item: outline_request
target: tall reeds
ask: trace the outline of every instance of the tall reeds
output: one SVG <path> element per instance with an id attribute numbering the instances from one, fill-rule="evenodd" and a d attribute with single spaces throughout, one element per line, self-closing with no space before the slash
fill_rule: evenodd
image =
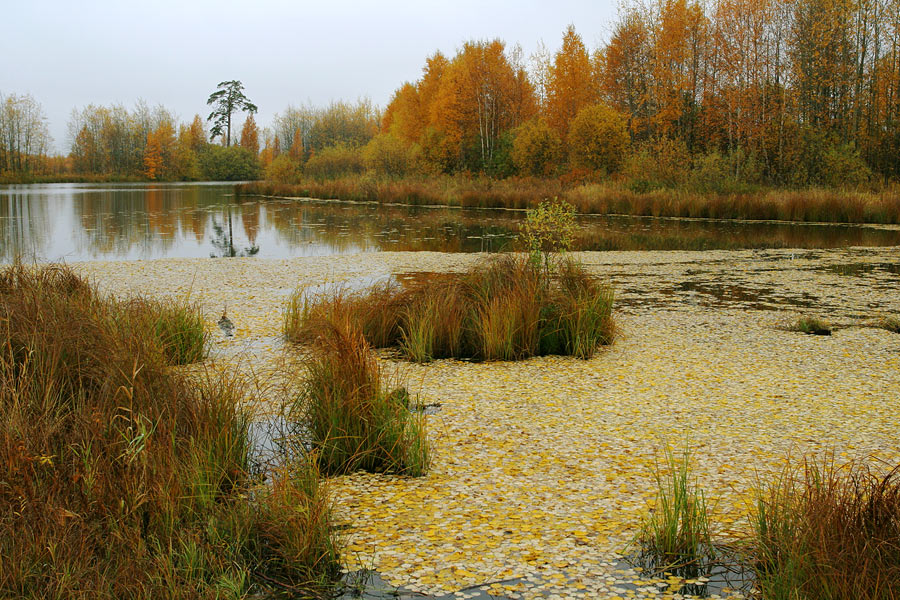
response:
<path id="1" fill-rule="evenodd" d="M 203 317 L 198 305 L 185 300 L 152 301 L 140 299 L 135 301 L 140 311 L 146 314 L 149 321 L 148 327 L 158 339 L 170 364 L 183 365 L 194 363 L 202 360 L 208 355 L 209 335 L 204 325 Z"/>
<path id="2" fill-rule="evenodd" d="M 0 596 L 22 598 L 245 597 L 252 588 L 269 589 L 278 578 L 260 558 L 259 548 L 275 554 L 287 552 L 285 540 L 265 533 L 280 526 L 293 545 L 302 540 L 312 551 L 301 561 L 288 562 L 291 582 L 319 582 L 335 572 L 334 533 L 320 524 L 327 518 L 328 500 L 319 490 L 303 499 L 311 509 L 286 522 L 281 511 L 294 510 L 282 503 L 298 499 L 277 488 L 256 488 L 248 475 L 251 449 L 241 379 L 231 374 L 184 374 L 171 368 L 171 362 L 184 362 L 169 350 L 167 337 L 154 328 L 161 315 L 139 301 L 121 302 L 101 296 L 69 269 L 56 266 L 33 268 L 16 265 L 0 270 Z"/>

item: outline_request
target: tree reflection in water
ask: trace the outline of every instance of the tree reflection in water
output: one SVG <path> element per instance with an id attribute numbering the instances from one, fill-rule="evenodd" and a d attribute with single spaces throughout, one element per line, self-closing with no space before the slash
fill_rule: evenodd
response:
<path id="1" fill-rule="evenodd" d="M 230 207 L 227 211 L 227 231 L 225 224 L 218 223 L 214 216 L 212 225 L 214 234 L 211 243 L 217 252 L 210 252 L 210 258 L 227 257 L 244 257 L 255 256 L 259 251 L 259 246 L 251 241 L 251 246 L 239 250 L 234 246 L 233 227 L 233 221 Z"/>

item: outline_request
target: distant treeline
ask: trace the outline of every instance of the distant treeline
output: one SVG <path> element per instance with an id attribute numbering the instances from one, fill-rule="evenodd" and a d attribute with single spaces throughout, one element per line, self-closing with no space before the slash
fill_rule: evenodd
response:
<path id="1" fill-rule="evenodd" d="M 720 178 L 777 185 L 854 185 L 866 182 L 872 173 L 892 178 L 900 174 L 900 130 L 896 127 L 900 105 L 900 3 L 896 0 L 669 0 L 641 2 L 631 0 L 624 5 L 607 44 L 590 51 L 572 26 L 565 32 L 561 47 L 553 55 L 542 48 L 526 62 L 518 48 L 506 52 L 500 41 L 467 43 L 450 59 L 438 53 L 428 59 L 421 78 L 398 89 L 385 112 L 381 131 L 420 149 L 422 158 L 431 168 L 535 175 L 582 168 L 624 171 L 646 187 L 672 184 L 694 166 Z M 685 173 L 666 173 L 668 164 L 679 166 Z M 623 148 L 621 130 L 628 132 Z"/>
<path id="2" fill-rule="evenodd" d="M 327 107 L 289 106 L 261 131 L 249 117 L 233 149 L 210 143 L 201 118 L 179 126 L 165 108 L 88 107 L 74 111 L 69 127 L 71 145 L 67 158 L 45 158 L 49 143 L 39 106 L 29 97 L 5 97 L 0 125 L 0 173 L 89 174 L 164 179 L 219 178 L 240 171 L 240 178 L 260 177 L 284 183 L 360 175 L 365 172 L 388 178 L 445 173 L 478 173 L 500 178 L 517 175 L 577 182 L 611 179 L 636 191 L 685 187 L 722 193 L 753 191 L 757 186 L 798 187 L 865 187 L 900 178 L 900 0 L 626 0 L 606 44 L 588 49 L 572 25 L 554 53 L 542 45 L 530 55 L 497 39 L 464 43 L 451 58 L 438 52 L 427 59 L 420 79 L 400 85 L 383 112 L 366 101 L 333 103 Z M 31 136 L 23 136 L 16 119 L 30 123 Z"/>

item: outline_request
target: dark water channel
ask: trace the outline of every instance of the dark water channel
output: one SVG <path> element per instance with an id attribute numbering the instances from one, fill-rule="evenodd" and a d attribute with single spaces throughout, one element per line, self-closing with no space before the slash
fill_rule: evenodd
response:
<path id="1" fill-rule="evenodd" d="M 49 184 L 0 186 L 0 261 L 8 262 L 18 255 L 26 259 L 79 261 L 224 256 L 286 257 L 400 250 L 426 250 L 448 252 L 498 251 L 515 248 L 518 228 L 525 215 L 520 211 L 385 206 L 334 202 L 235 197 L 231 184 L 194 183 L 186 184 Z M 818 248 L 900 245 L 900 231 L 875 227 L 726 222 L 620 217 L 580 217 L 577 250 L 688 250 L 791 247 Z"/>

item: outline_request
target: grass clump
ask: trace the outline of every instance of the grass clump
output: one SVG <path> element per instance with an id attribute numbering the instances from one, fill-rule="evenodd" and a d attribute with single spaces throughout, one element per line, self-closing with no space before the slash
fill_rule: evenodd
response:
<path id="1" fill-rule="evenodd" d="M 310 342 L 310 324 L 322 319 L 347 319 L 374 347 L 396 347 L 405 358 L 418 362 L 451 357 L 484 360 L 515 360 L 537 355 L 558 354 L 589 358 L 603 345 L 610 344 L 616 335 L 612 313 L 613 294 L 610 288 L 599 283 L 578 264 L 570 261 L 560 261 L 551 269 L 526 257 L 503 255 L 477 265 L 465 273 L 441 276 L 405 286 L 394 283 L 380 284 L 360 293 L 352 294 L 342 290 L 309 298 L 301 289 L 290 300 L 285 316 L 285 335 L 295 342 Z"/>
<path id="2" fill-rule="evenodd" d="M 800 465 L 789 465 L 774 482 L 757 490 L 757 505 L 751 519 L 756 583 L 764 599 L 814 598 L 878 600 L 900 598 L 900 466 L 886 473 L 875 472 L 868 464 L 853 462 L 839 467 L 832 454 L 821 460 L 807 459 Z"/>
<path id="3" fill-rule="evenodd" d="M 0 596 L 22 598 L 240 598 L 303 583 L 318 584 L 335 574 L 337 556 L 328 522 L 328 498 L 322 489 L 293 485 L 303 465 L 298 463 L 282 487 L 261 488 L 249 477 L 251 449 L 242 380 L 230 374 L 184 374 L 171 368 L 172 356 L 152 326 L 160 316 L 139 301 L 120 302 L 99 296 L 87 283 L 65 267 L 26 268 L 16 265 L 0 271 Z M 310 551 L 304 555 L 295 550 L 301 544 Z"/>
<path id="4" fill-rule="evenodd" d="M 791 331 L 799 332 L 811 335 L 831 335 L 832 329 L 828 323 L 820 319 L 813 317 L 801 317 L 787 328 Z"/>
<path id="5" fill-rule="evenodd" d="M 314 349 L 304 358 L 305 374 L 299 394 L 286 410 L 285 421 L 296 425 L 292 434 L 298 444 L 309 443 L 315 449 L 322 470 L 329 475 L 361 470 L 419 476 L 427 471 L 429 458 L 424 415 L 409 412 L 409 396 L 405 388 L 395 385 L 380 365 L 361 331 L 338 313 L 334 313 L 328 318 L 322 317 L 306 324 L 305 334 L 314 339 Z"/>
<path id="6" fill-rule="evenodd" d="M 148 310 L 152 330 L 159 341 L 170 364 L 177 365 L 185 365 L 201 361 L 208 355 L 209 336 L 204 325 L 203 315 L 198 305 L 183 301 L 148 301 L 141 301 Z"/>
<path id="7" fill-rule="evenodd" d="M 892 333 L 900 333 L 900 318 L 889 316 L 879 319 L 876 324 L 876 327 L 887 330 Z"/>
<path id="8" fill-rule="evenodd" d="M 665 450 L 666 474 L 657 465 L 654 474 L 658 490 L 655 507 L 642 524 L 638 539 L 642 549 L 641 561 L 657 572 L 670 571 L 692 577 L 707 574 L 715 555 L 705 495 L 692 478 L 690 467 L 690 453 L 686 449 L 680 458 L 676 458 L 671 448 L 667 446 Z"/>

